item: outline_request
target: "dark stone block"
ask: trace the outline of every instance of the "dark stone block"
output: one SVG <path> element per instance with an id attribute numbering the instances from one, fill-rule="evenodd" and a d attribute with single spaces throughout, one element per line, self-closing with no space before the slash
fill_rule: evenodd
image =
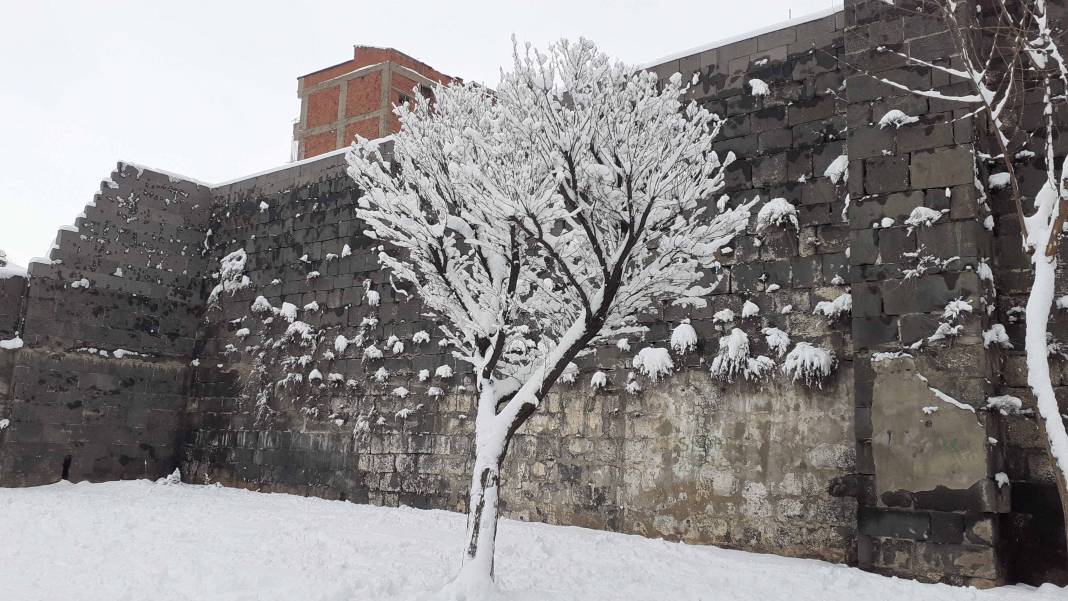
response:
<path id="1" fill-rule="evenodd" d="M 876 348 L 891 343 L 897 342 L 898 329 L 897 324 L 897 318 L 888 316 L 867 318 L 853 318 L 852 331 L 855 346 L 859 349 Z"/>
<path id="2" fill-rule="evenodd" d="M 858 513 L 858 521 L 860 533 L 870 536 L 897 538 L 916 540 L 925 540 L 929 537 L 931 530 L 930 518 L 928 514 L 864 507 L 860 507 Z"/>
<path id="3" fill-rule="evenodd" d="M 955 513 L 937 512 L 931 512 L 931 534 L 930 541 L 943 544 L 954 544 L 963 542 L 964 538 L 964 515 Z"/>
<path id="4" fill-rule="evenodd" d="M 864 160 L 864 187 L 866 192 L 870 194 L 877 194 L 901 191 L 909 189 L 909 160 L 907 156 L 885 156 Z"/>

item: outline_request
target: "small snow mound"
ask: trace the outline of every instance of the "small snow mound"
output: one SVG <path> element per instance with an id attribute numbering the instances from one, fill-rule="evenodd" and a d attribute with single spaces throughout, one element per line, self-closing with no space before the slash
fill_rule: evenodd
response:
<path id="1" fill-rule="evenodd" d="M 904 223 L 912 228 L 922 226 L 930 226 L 940 219 L 944 212 L 931 209 L 926 207 L 921 206 L 913 209 Z"/>
<path id="2" fill-rule="evenodd" d="M 849 160 L 848 155 L 840 155 L 828 166 L 823 175 L 829 178 L 834 185 L 848 181 L 848 164 Z"/>
<path id="3" fill-rule="evenodd" d="M 772 327 L 764 327 L 761 332 L 765 335 L 765 340 L 769 348 L 777 353 L 780 358 L 787 352 L 791 341 L 787 333 L 778 328 Z"/>
<path id="4" fill-rule="evenodd" d="M 1010 395 L 1001 395 L 988 398 L 985 408 L 992 411 L 996 411 L 1005 416 L 1021 414 L 1023 403 L 1020 398 Z"/>
<path id="5" fill-rule="evenodd" d="M 268 300 L 263 296 L 257 296 L 250 308 L 253 313 L 271 312 L 272 307 Z"/>
<path id="6" fill-rule="evenodd" d="M 633 358 L 632 365 L 644 375 L 648 377 L 654 382 L 658 381 L 662 377 L 671 373 L 674 367 L 669 351 L 663 348 L 649 347 L 645 347 L 639 351 L 637 355 Z"/>
<path id="7" fill-rule="evenodd" d="M 743 305 L 741 314 L 743 319 L 751 318 L 759 314 L 760 310 L 759 306 L 747 299 Z"/>
<path id="8" fill-rule="evenodd" d="M 179 468 L 175 468 L 169 475 L 160 478 L 155 481 L 155 485 L 165 485 L 163 486 L 177 485 L 181 485 L 181 473 Z"/>
<path id="9" fill-rule="evenodd" d="M 988 179 L 988 185 L 990 189 L 995 190 L 1008 187 L 1011 182 L 1010 174 L 1006 172 L 1001 172 L 999 173 L 991 174 Z"/>
<path id="10" fill-rule="evenodd" d="M 885 114 L 879 121 L 879 125 L 881 129 L 891 126 L 899 128 L 905 125 L 918 122 L 920 118 L 911 116 L 898 109 L 892 109 Z"/>
<path id="11" fill-rule="evenodd" d="M 0 340 L 0 349 L 9 350 L 16 350 L 23 347 L 25 342 L 17 335 L 12 338 L 4 340 Z"/>
<path id="12" fill-rule="evenodd" d="M 763 205 L 757 214 L 756 231 L 761 233 L 773 226 L 781 226 L 792 225 L 795 231 L 799 229 L 799 225 L 797 215 L 798 212 L 796 207 L 784 198 L 773 198 Z"/>
<path id="13" fill-rule="evenodd" d="M 733 328 L 730 333 L 719 339 L 719 350 L 717 356 L 713 359 L 710 370 L 713 376 L 728 382 L 733 382 L 736 376 L 746 373 L 750 352 L 748 337 L 745 332 L 737 328 Z"/>
<path id="14" fill-rule="evenodd" d="M 770 95 L 770 89 L 767 83 L 759 79 L 754 78 L 749 80 L 748 84 L 753 96 L 762 97 Z"/>
<path id="15" fill-rule="evenodd" d="M 698 343 L 698 339 L 696 331 L 690 323 L 690 319 L 684 319 L 679 325 L 674 328 L 669 345 L 680 355 L 695 349 Z"/>
<path id="16" fill-rule="evenodd" d="M 579 375 L 579 366 L 573 362 L 569 362 L 559 377 L 559 381 L 562 383 L 574 383 Z"/>
<path id="17" fill-rule="evenodd" d="M 602 389 L 606 387 L 607 383 L 607 375 L 602 371 L 597 371 L 591 376 L 590 383 L 590 387 L 593 389 Z"/>
<path id="18" fill-rule="evenodd" d="M 806 385 L 822 388 L 822 382 L 832 371 L 835 365 L 835 356 L 833 352 L 815 346 L 807 342 L 798 342 L 795 346 L 786 356 L 782 368 L 782 372 L 791 377 L 793 381 L 803 380 Z"/>
<path id="19" fill-rule="evenodd" d="M 990 329 L 983 332 L 983 343 L 985 348 L 990 348 L 992 344 L 1002 348 L 1009 349 L 1015 348 L 1010 341 L 1004 326 L 999 323 L 991 324 Z"/>
<path id="20" fill-rule="evenodd" d="M 816 304 L 813 313 L 822 315 L 829 320 L 835 320 L 842 316 L 851 312 L 852 304 L 851 293 L 844 293 L 831 301 L 821 301 Z"/>
<path id="21" fill-rule="evenodd" d="M 735 315 L 733 311 L 728 308 L 726 308 L 716 312 L 713 316 L 713 323 L 728 323 L 734 321 Z"/>

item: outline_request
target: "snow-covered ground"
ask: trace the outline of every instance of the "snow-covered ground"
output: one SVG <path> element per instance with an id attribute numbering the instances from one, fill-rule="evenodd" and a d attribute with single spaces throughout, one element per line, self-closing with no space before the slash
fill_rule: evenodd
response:
<path id="1" fill-rule="evenodd" d="M 0 489 L 0 600 L 213 601 L 264 600 L 311 601 L 422 599 L 445 584 L 456 569 L 465 516 L 448 512 L 381 508 L 277 494 L 265 494 L 209 486 L 157 485 L 144 480 L 95 484 L 60 484 L 28 489 Z M 859 598 L 882 601 L 1049 600 L 1066 598 L 1068 591 L 1048 585 L 1039 589 L 1021 586 L 982 591 L 887 578 L 832 564 L 672 543 L 584 529 L 505 521 L 500 528 L 497 564 L 503 600 L 581 600 L 854 601 Z"/>

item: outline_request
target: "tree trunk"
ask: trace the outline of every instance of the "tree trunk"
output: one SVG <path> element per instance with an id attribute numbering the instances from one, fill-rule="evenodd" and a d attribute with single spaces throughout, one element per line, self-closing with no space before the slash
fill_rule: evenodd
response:
<path id="1" fill-rule="evenodd" d="M 472 583 L 482 582 L 489 583 L 494 579 L 494 558 L 496 531 L 499 514 L 499 490 L 501 465 L 503 457 L 488 453 L 476 457 L 473 471 L 470 491 L 467 532 L 464 556 L 459 579 Z"/>
<path id="2" fill-rule="evenodd" d="M 1050 309 L 1053 303 L 1056 262 L 1055 258 L 1045 256 L 1045 247 L 1037 246 L 1032 253 L 1035 277 L 1029 296 L 1026 311 L 1026 330 L 1025 345 L 1028 368 L 1028 383 L 1035 396 L 1039 414 L 1039 427 L 1046 440 L 1060 499 L 1066 534 L 1068 531 L 1068 484 L 1065 479 L 1068 472 L 1068 442 L 1049 373 L 1047 330 Z M 1068 536 L 1064 545 L 1068 553 Z"/>
<path id="3" fill-rule="evenodd" d="M 450 586 L 475 595 L 491 589 L 494 584 L 494 558 L 496 531 L 499 513 L 499 490 L 501 467 L 510 436 L 509 431 L 501 427 L 496 412 L 497 396 L 495 383 L 490 377 L 479 378 L 479 397 L 475 427 L 475 455 L 469 494 L 467 527 L 462 565 L 458 575 Z"/>

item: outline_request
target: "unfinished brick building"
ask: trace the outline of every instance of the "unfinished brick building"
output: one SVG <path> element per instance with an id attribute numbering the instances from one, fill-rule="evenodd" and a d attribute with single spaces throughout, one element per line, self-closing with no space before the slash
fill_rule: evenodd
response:
<path id="1" fill-rule="evenodd" d="M 353 59 L 298 77 L 298 95 L 301 101 L 300 119 L 294 126 L 294 140 L 297 145 L 296 159 L 301 160 L 348 146 L 357 134 L 370 140 L 399 131 L 399 124 L 392 110 L 394 105 L 406 103 L 413 93 L 429 95 L 434 84 L 447 84 L 455 79 L 395 49 L 355 45 Z"/>

